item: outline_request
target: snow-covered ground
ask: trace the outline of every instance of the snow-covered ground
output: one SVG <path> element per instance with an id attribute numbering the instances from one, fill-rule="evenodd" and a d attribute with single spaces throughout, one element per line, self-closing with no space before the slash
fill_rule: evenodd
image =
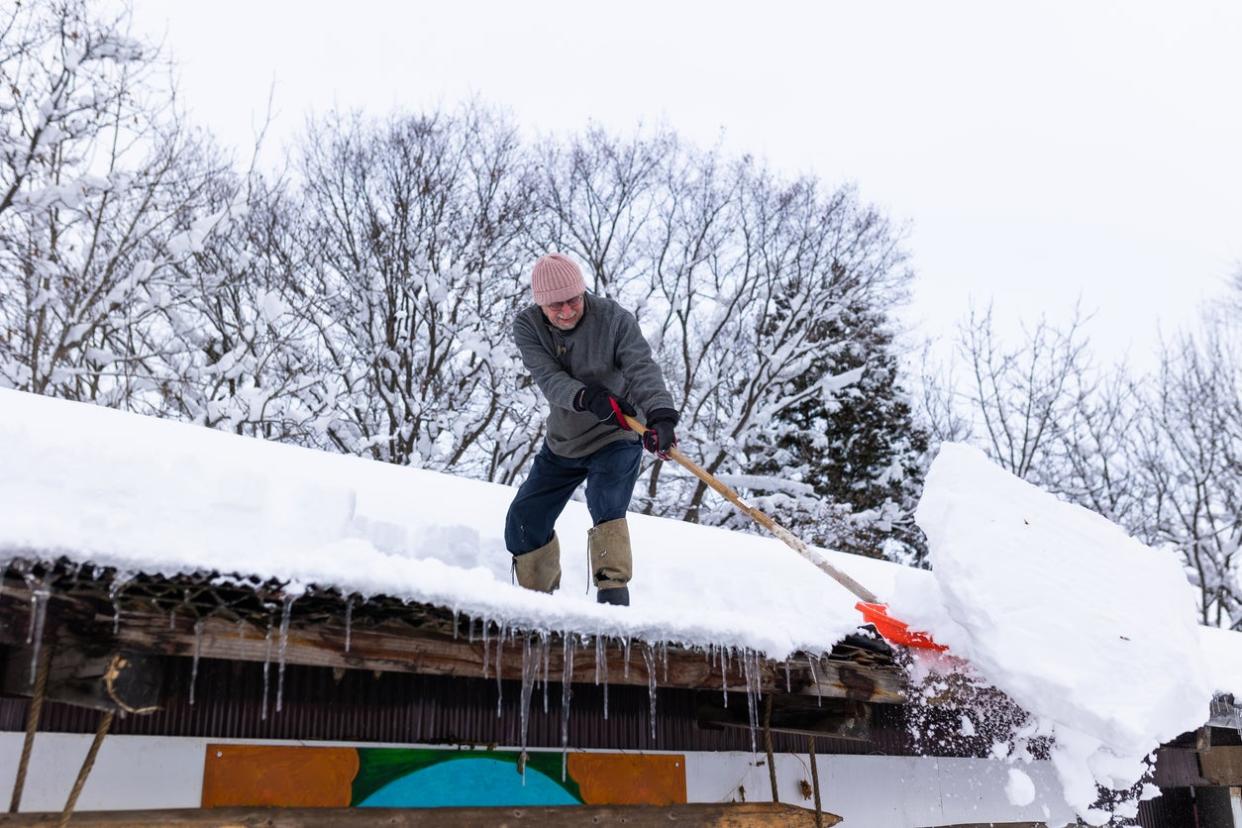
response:
<path id="1" fill-rule="evenodd" d="M 635 556 L 632 607 L 599 606 L 588 590 L 585 506 L 572 502 L 559 522 L 564 572 L 561 591 L 548 597 L 513 586 L 501 531 L 513 488 L 245 438 L 199 427 L 10 391 L 0 391 L 0 557 L 58 555 L 133 572 L 169 574 L 208 570 L 284 580 L 431 603 L 519 627 L 637 636 L 647 640 L 746 647 L 779 659 L 798 649 L 825 651 L 859 624 L 853 596 L 777 540 L 631 514 Z M 1023 737 L 1055 735 L 1054 759 L 1069 803 L 1085 816 L 1095 799 L 1095 783 L 1127 788 L 1140 778 L 1143 758 L 1160 743 L 1205 722 L 1212 691 L 1242 692 L 1242 635 L 1196 627 L 1193 594 L 1171 553 L 1146 548 L 1097 515 L 1059 501 L 1000 470 L 974 449 L 947 444 L 932 468 L 918 516 L 931 544 L 935 574 L 826 551 L 829 560 L 891 603 L 895 614 L 931 631 L 979 675 L 1033 713 L 1032 730 L 996 752 L 1015 759 L 1010 789 L 1016 802 L 1030 789 L 1021 769 Z"/>

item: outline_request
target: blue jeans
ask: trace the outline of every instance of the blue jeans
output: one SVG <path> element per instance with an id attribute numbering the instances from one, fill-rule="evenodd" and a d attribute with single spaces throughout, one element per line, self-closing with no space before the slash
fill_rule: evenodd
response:
<path id="1" fill-rule="evenodd" d="M 595 526 L 625 516 L 640 469 L 642 449 L 639 441 L 619 440 L 603 447 L 592 454 L 581 458 L 567 458 L 554 454 L 545 443 L 535 459 L 531 469 L 509 508 L 505 530 L 505 543 L 511 554 L 519 555 L 536 550 L 552 540 L 555 522 L 580 483 L 585 479 L 587 505 Z"/>

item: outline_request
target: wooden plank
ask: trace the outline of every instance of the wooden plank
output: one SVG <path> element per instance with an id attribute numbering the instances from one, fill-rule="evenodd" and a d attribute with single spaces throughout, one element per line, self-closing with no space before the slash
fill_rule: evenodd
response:
<path id="1" fill-rule="evenodd" d="M 486 648 L 477 622 L 472 641 L 464 623 L 456 634 L 430 628 L 416 629 L 396 621 L 374 626 L 356 626 L 349 631 L 350 645 L 346 652 L 346 628 L 334 620 L 307 626 L 291 625 L 285 644 L 285 663 L 309 666 L 474 677 L 495 675 L 498 645 L 494 625 Z M 56 594 L 50 598 L 48 629 L 61 629 L 96 646 L 118 647 L 137 653 L 192 657 L 197 649 L 201 658 L 264 662 L 278 649 L 275 630 L 270 648 L 263 630 L 214 616 L 197 621 L 184 613 L 171 616 L 146 612 L 125 612 L 113 634 L 114 617 L 110 606 L 106 612 L 82 600 Z M 678 647 L 648 651 L 646 643 L 634 641 L 628 651 L 615 639 L 607 642 L 605 651 L 609 684 L 649 685 L 647 658 L 653 663 L 657 687 L 746 691 L 741 664 L 734 658 L 722 678 L 719 656 L 709 659 L 701 652 Z M 812 672 L 805 657 L 791 660 L 789 679 L 793 694 L 896 704 L 904 700 L 904 677 L 898 669 L 840 659 L 820 659 Z M 30 592 L 9 582 L 0 589 L 0 642 L 24 647 L 31 609 Z M 501 676 L 520 681 L 524 635 L 508 636 L 499 646 Z M 594 642 L 575 651 L 571 674 L 573 683 L 592 683 L 595 679 Z M 760 686 L 764 693 L 788 692 L 784 663 L 760 661 Z M 549 640 L 549 678 L 556 683 L 562 675 L 562 637 L 554 633 Z M 531 645 L 542 646 L 542 640 L 535 635 Z"/>
<path id="2" fill-rule="evenodd" d="M 767 697 L 773 702 L 769 724 L 771 732 L 811 736 L 821 736 L 860 741 L 870 741 L 870 711 L 866 703 L 840 699 L 825 699 L 822 707 L 797 697 L 776 694 Z M 750 730 L 749 709 L 743 705 L 723 706 L 718 693 L 699 693 L 696 705 L 696 717 L 699 726 L 707 728 L 731 727 Z"/>
<path id="3" fill-rule="evenodd" d="M 45 690 L 46 700 L 103 710 L 123 709 L 128 713 L 147 712 L 159 703 L 162 686 L 163 666 L 161 657 L 142 653 L 107 651 L 98 654 L 87 644 L 67 633 L 62 632 L 56 636 Z M 34 657 L 33 646 L 14 646 L 0 657 L 2 668 L 0 691 L 7 695 L 28 697 L 33 692 L 32 665 Z"/>
<path id="4" fill-rule="evenodd" d="M 1223 746 L 1217 745 L 1208 750 L 1198 752 L 1198 759 L 1202 775 L 1213 785 L 1224 786 L 1235 786 L 1242 785 L 1242 746 Z"/>
<path id="5" fill-rule="evenodd" d="M 814 812 L 791 805 L 774 803 L 710 804 L 659 806 L 576 806 L 412 809 L 358 808 L 287 809 L 277 808 L 237 808 L 83 812 L 74 813 L 71 824 L 83 828 L 124 828 L 155 825 L 174 826 L 233 826 L 240 828 L 315 828 L 333 826 L 388 826 L 392 828 L 471 828 L 482 825 L 504 828 L 511 826 L 534 826 L 623 825 L 629 828 L 666 828 L 670 823 L 721 828 L 810 828 L 816 824 Z M 60 813 L 0 815 L 0 826 L 20 827 L 58 825 Z M 832 826 L 842 821 L 839 816 L 823 813 L 823 825 Z"/>

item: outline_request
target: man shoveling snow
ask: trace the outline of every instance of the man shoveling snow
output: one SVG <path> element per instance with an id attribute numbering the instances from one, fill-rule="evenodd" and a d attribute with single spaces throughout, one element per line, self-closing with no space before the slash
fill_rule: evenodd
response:
<path id="1" fill-rule="evenodd" d="M 537 260 L 531 274 L 533 305 L 518 315 L 512 330 L 526 367 L 550 404 L 546 440 L 508 511 L 504 538 L 521 586 L 550 593 L 559 586 L 561 569 L 555 522 L 579 484 L 587 482 L 587 503 L 594 525 L 588 535 L 590 567 L 600 603 L 628 605 L 632 558 L 629 530 L 625 516 L 638 475 L 643 447 L 663 457 L 676 442 L 677 410 L 634 316 L 611 299 L 587 293 L 581 270 L 571 258 L 555 252 Z M 636 406 L 645 412 L 649 429 L 640 438 L 627 426 L 625 416 L 637 414 Z"/>

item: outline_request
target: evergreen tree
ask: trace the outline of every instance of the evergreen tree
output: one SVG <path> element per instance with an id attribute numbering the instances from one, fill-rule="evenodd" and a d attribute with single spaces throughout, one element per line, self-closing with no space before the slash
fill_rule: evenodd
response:
<path id="1" fill-rule="evenodd" d="M 762 459 L 753 466 L 755 490 L 769 489 L 763 498 L 774 517 L 810 543 L 843 551 L 919 564 L 925 556 L 925 541 L 913 521 L 913 511 L 922 487 L 922 460 L 929 444 L 926 432 L 915 423 L 908 395 L 901 383 L 892 334 L 883 310 L 857 303 L 817 321 L 813 337 L 825 346 L 807 370 L 792 382 L 791 393 L 832 376 L 841 377 L 843 385 L 835 393 L 815 395 L 782 412 L 764 432 L 764 440 L 748 453 Z"/>

